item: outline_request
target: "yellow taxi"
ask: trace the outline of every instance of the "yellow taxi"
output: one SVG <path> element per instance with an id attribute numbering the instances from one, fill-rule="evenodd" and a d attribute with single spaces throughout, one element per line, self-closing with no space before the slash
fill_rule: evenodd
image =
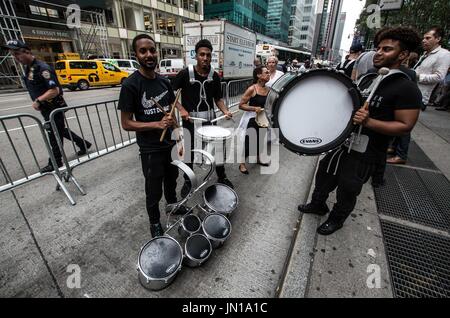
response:
<path id="1" fill-rule="evenodd" d="M 105 61 L 93 60 L 61 60 L 56 62 L 55 69 L 58 79 L 62 87 L 67 87 L 71 90 L 75 90 L 78 88 L 81 90 L 86 90 L 93 86 L 107 86 L 111 85 L 113 86 L 121 84 L 130 75 L 126 72 L 121 70 L 117 67 Z"/>

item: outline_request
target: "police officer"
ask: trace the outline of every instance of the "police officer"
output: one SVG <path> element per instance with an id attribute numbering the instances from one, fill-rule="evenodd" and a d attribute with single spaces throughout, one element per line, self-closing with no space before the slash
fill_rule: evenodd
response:
<path id="1" fill-rule="evenodd" d="M 45 121 L 49 121 L 50 113 L 55 109 L 68 106 L 62 96 L 63 92 L 55 73 L 48 64 L 38 60 L 34 57 L 29 47 L 23 42 L 19 40 L 11 40 L 1 47 L 8 49 L 17 62 L 25 66 L 25 74 L 23 79 L 27 89 L 33 102 L 32 106 L 35 110 L 40 111 Z M 90 142 L 84 140 L 74 133 L 65 128 L 64 118 L 62 113 L 58 113 L 55 117 L 55 121 L 59 135 L 68 139 L 72 139 L 80 149 L 77 153 L 79 155 L 84 155 L 91 146 Z M 57 141 L 51 126 L 47 124 L 46 127 L 52 150 L 54 156 L 58 167 L 62 166 L 62 155 L 58 146 Z M 50 172 L 54 170 L 51 160 L 49 158 L 48 165 L 41 169 L 42 173 Z"/>

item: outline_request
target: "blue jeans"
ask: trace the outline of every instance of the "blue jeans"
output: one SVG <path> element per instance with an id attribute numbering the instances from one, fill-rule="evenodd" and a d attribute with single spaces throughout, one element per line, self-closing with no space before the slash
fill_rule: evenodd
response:
<path id="1" fill-rule="evenodd" d="M 396 137 L 395 140 L 394 144 L 397 152 L 394 154 L 404 160 L 407 160 L 409 147 L 410 142 L 411 138 L 411 134 L 409 133 L 406 135 L 404 135 Z"/>

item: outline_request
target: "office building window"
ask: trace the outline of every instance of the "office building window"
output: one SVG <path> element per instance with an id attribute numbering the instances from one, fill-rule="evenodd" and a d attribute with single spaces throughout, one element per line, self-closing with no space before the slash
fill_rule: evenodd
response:
<path id="1" fill-rule="evenodd" d="M 144 12 L 144 22 L 145 30 L 149 32 L 153 32 L 154 31 L 153 27 L 153 23 L 152 14 L 148 12 Z"/>
<path id="2" fill-rule="evenodd" d="M 175 36 L 179 36 L 178 27 L 178 20 L 176 16 L 159 11 L 157 11 L 156 14 L 156 20 L 157 32 L 161 34 Z"/>

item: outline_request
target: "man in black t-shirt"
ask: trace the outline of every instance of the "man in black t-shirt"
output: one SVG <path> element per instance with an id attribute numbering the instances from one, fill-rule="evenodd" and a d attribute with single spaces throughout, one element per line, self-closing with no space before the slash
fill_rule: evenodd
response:
<path id="1" fill-rule="evenodd" d="M 366 149 L 353 149 L 349 151 L 347 147 L 343 146 L 329 153 L 320 161 L 319 166 L 315 179 L 315 187 L 310 204 L 298 206 L 300 212 L 324 215 L 329 211 L 326 203 L 329 193 L 337 188 L 337 200 L 328 218 L 316 231 L 322 235 L 329 235 L 342 227 L 344 222 L 353 210 L 355 206 L 357 197 L 360 193 L 363 185 L 369 178 L 377 165 L 384 161 L 390 137 L 410 133 L 418 118 L 421 105 L 421 95 L 416 83 L 403 76 L 390 76 L 381 82 L 369 104 L 369 109 L 360 108 L 354 115 L 353 120 L 355 124 L 363 126 L 362 135 L 368 136 L 368 144 Z M 403 60 L 408 57 L 409 53 L 417 48 L 420 43 L 420 38 L 413 30 L 405 28 L 397 28 L 384 30 L 379 36 L 377 51 L 373 61 L 376 68 L 386 67 L 392 70 L 399 68 Z"/>
<path id="2" fill-rule="evenodd" d="M 199 117 L 211 120 L 215 117 L 214 102 L 227 118 L 233 117 L 225 104 L 222 95 L 221 84 L 219 76 L 211 67 L 212 47 L 210 41 L 203 39 L 198 42 L 195 47 L 197 64 L 184 69 L 178 73 L 172 83 L 174 90 L 182 89 L 181 98 L 181 103 L 192 117 Z M 225 184 L 233 188 L 231 181 L 226 177 L 224 165 L 216 165 L 216 171 L 218 178 L 218 182 Z M 194 123 L 188 120 L 188 117 L 184 117 L 183 127 L 188 129 L 190 134 L 190 146 L 194 146 L 195 127 Z M 192 162 L 190 154 L 190 150 L 186 145 L 186 155 L 189 162 L 186 164 L 192 168 Z M 190 185 L 186 182 L 182 190 L 182 195 L 188 191 Z M 204 124 L 210 124 L 209 122 Z"/>
<path id="3" fill-rule="evenodd" d="M 174 143 L 171 139 L 171 132 L 166 133 L 165 138 L 160 142 L 161 134 L 164 128 L 170 128 L 176 123 L 170 115 L 165 115 L 155 104 L 154 100 L 163 107 L 166 112 L 170 112 L 170 105 L 174 102 L 175 98 L 172 88 L 168 80 L 155 73 L 155 69 L 157 65 L 157 54 L 155 41 L 148 34 L 142 34 L 135 37 L 132 44 L 137 59 L 141 66 L 139 70 L 135 72 L 124 81 L 121 89 L 118 107 L 121 111 L 121 123 L 124 130 L 131 131 L 136 131 L 137 142 L 140 152 L 143 172 L 145 180 L 146 206 L 150 221 L 150 229 L 153 237 L 165 234 L 160 222 L 159 202 L 162 196 L 162 187 L 164 183 L 164 193 L 167 203 L 173 203 L 177 202 L 176 193 L 176 180 L 178 176 L 178 168 L 172 165 L 171 152 Z M 183 206 L 174 214 L 182 214 L 186 212 Z M 178 105 L 182 114 L 187 112 Z"/>

